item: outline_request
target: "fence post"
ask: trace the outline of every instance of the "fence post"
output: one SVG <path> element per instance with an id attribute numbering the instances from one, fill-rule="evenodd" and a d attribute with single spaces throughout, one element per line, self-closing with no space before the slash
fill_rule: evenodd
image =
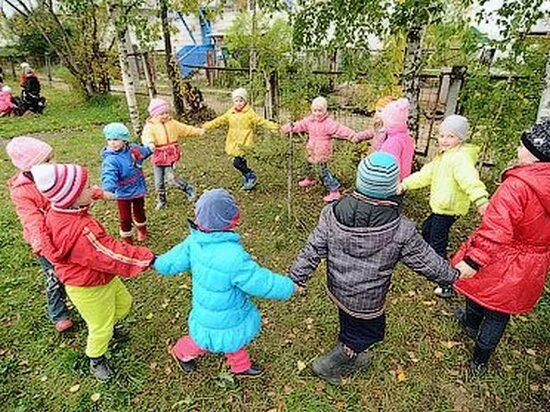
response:
<path id="1" fill-rule="evenodd" d="M 450 75 L 450 82 L 446 101 L 445 116 L 447 116 L 456 113 L 458 105 L 459 97 L 460 92 L 462 87 L 466 70 L 465 66 L 453 66 Z"/>

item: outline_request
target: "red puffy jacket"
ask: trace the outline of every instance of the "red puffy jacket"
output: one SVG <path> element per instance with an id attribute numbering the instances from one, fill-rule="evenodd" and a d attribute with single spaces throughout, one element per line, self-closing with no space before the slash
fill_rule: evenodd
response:
<path id="1" fill-rule="evenodd" d="M 52 206 L 46 214 L 45 230 L 42 231 L 44 256 L 48 258 L 55 266 L 57 276 L 63 284 L 74 286 L 97 286 L 107 284 L 117 275 L 132 277 L 148 269 L 154 256 L 148 248 L 130 245 L 113 239 L 96 219 L 89 215 L 87 209 L 71 210 L 61 210 Z"/>
<path id="2" fill-rule="evenodd" d="M 538 162 L 533 164 L 516 166 L 504 172 L 501 185 L 491 199 L 480 226 L 461 247 L 452 260 L 453 265 L 466 257 L 480 266 L 474 277 L 457 281 L 454 286 L 458 292 L 487 308 L 509 314 L 527 313 L 532 310 L 543 292 L 545 280 L 550 268 L 550 163 Z"/>

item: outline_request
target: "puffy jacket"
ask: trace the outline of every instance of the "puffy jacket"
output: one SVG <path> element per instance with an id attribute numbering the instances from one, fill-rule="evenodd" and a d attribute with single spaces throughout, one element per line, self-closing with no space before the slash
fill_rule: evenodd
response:
<path id="1" fill-rule="evenodd" d="M 135 246 L 113 239 L 96 219 L 89 214 L 86 208 L 76 210 L 68 209 L 58 209 L 52 206 L 47 212 L 45 230 L 41 233 L 43 245 L 44 256 L 53 263 L 58 277 L 63 284 L 73 286 L 96 286 L 108 284 L 115 276 L 133 277 L 148 269 L 153 259 L 154 255 L 148 248 Z"/>
<path id="2" fill-rule="evenodd" d="M 229 109 L 226 113 L 202 125 L 208 132 L 216 128 L 227 125 L 228 127 L 228 132 L 225 145 L 225 150 L 228 155 L 236 157 L 244 154 L 243 148 L 254 144 L 255 134 L 255 129 L 259 127 L 265 128 L 275 133 L 280 129 L 277 124 L 267 120 L 259 115 L 247 104 L 241 111 L 237 111 L 233 108 Z"/>
<path id="3" fill-rule="evenodd" d="M 338 138 L 348 140 L 352 140 L 355 135 L 355 131 L 339 123 L 326 113 L 323 117 L 317 118 L 312 114 L 292 125 L 292 131 L 295 133 L 307 133 L 309 136 L 306 146 L 306 154 L 308 162 L 315 164 L 328 162 L 332 158 L 333 150 L 332 138 Z"/>
<path id="4" fill-rule="evenodd" d="M 414 223 L 402 216 L 398 216 L 384 224 L 373 226 L 349 227 L 337 220 L 337 214 L 342 217 L 349 215 L 349 208 L 365 215 L 359 219 L 353 218 L 354 224 L 361 221 L 371 225 L 387 219 L 392 212 L 376 211 L 377 208 L 396 208 L 397 204 L 391 205 L 391 202 L 382 202 L 367 198 L 363 201 L 370 202 L 372 207 L 361 207 L 357 205 L 345 205 L 351 200 L 344 198 L 341 202 L 325 206 L 321 213 L 318 224 L 309 237 L 307 242 L 290 269 L 290 278 L 299 284 L 304 284 L 316 269 L 322 259 L 327 259 L 327 288 L 329 296 L 338 307 L 354 317 L 369 319 L 377 317 L 384 313 L 386 296 L 389 289 L 394 268 L 399 261 L 433 281 L 440 283 L 452 284 L 459 274 L 423 240 Z M 343 207 L 348 210 L 336 210 Z"/>
<path id="5" fill-rule="evenodd" d="M 199 346 L 212 352 L 234 352 L 249 344 L 261 329 L 261 319 L 259 311 L 249 297 L 254 296 L 273 299 L 288 299 L 294 291 L 294 283 L 287 277 L 275 274 L 257 264 L 245 250 L 240 241 L 240 236 L 233 232 L 216 232 L 208 233 L 199 231 L 192 228 L 189 236 L 180 244 L 156 259 L 154 268 L 164 275 L 173 275 L 191 270 L 192 276 L 192 307 L 188 322 L 190 336 Z"/>
<path id="6" fill-rule="evenodd" d="M 115 151 L 107 147 L 104 148 L 101 153 L 103 160 L 101 171 L 101 176 L 102 188 L 107 191 L 114 193 L 118 199 L 131 199 L 145 196 L 146 192 L 146 186 L 144 174 L 142 168 L 143 161 L 153 153 L 150 148 L 134 144 L 131 144 L 119 151 Z"/>
<path id="7" fill-rule="evenodd" d="M 45 224 L 45 215 L 50 206 L 49 202 L 40 192 L 37 188 L 33 180 L 24 173 L 19 173 L 11 178 L 8 182 L 8 186 L 11 198 L 15 206 L 16 212 L 23 227 L 23 235 L 25 240 L 31 247 L 34 253 L 40 256 L 42 252 L 42 244 L 40 234 Z"/>
<path id="8" fill-rule="evenodd" d="M 201 129 L 188 125 L 184 124 L 173 119 L 168 120 L 164 123 L 156 118 L 150 118 L 146 121 L 142 135 L 142 145 L 149 147 L 155 146 L 152 161 L 153 165 L 166 166 L 171 165 L 178 161 L 181 156 L 181 151 L 178 143 L 178 139 L 188 137 L 196 136 L 200 135 Z"/>
<path id="9" fill-rule="evenodd" d="M 491 199 L 480 226 L 462 246 L 452 260 L 455 264 L 464 258 L 480 267 L 474 277 L 460 280 L 455 284 L 457 291 L 489 309 L 511 314 L 528 313 L 534 308 L 544 289 L 544 284 L 550 268 L 550 163 L 538 163 L 517 166 L 504 172 L 501 184 Z"/>
<path id="10" fill-rule="evenodd" d="M 476 206 L 480 206 L 488 202 L 488 193 L 485 186 L 481 180 L 475 166 L 479 149 L 475 146 L 470 144 L 461 144 L 456 147 L 447 150 L 436 155 L 432 161 L 424 165 L 421 170 L 403 180 L 402 185 L 405 190 L 417 189 L 430 185 L 430 207 L 434 213 L 445 215 L 466 215 L 472 201 Z"/>
<path id="11" fill-rule="evenodd" d="M 14 106 L 11 93 L 3 92 L 0 91 L 0 113 L 10 113 Z"/>

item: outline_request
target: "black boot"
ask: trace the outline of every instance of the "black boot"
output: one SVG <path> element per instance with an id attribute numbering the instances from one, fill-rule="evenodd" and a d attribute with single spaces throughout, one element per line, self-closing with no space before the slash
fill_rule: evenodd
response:
<path id="1" fill-rule="evenodd" d="M 109 365 L 106 360 L 105 356 L 101 356 L 97 358 L 90 358 L 90 369 L 94 376 L 99 380 L 103 382 L 107 382 L 114 376 L 114 372 Z"/>
<path id="2" fill-rule="evenodd" d="M 470 364 L 469 370 L 470 376 L 479 378 L 483 376 L 487 372 L 489 359 L 491 355 L 492 351 L 491 349 L 483 349 L 477 342 L 474 348 L 472 360 Z"/>
<path id="3" fill-rule="evenodd" d="M 195 359 L 192 359 L 188 361 L 184 361 L 180 359 L 173 353 L 172 352 L 173 357 L 176 361 L 180 370 L 186 373 L 190 373 L 194 371 L 196 368 L 197 363 Z"/>
<path id="4" fill-rule="evenodd" d="M 344 345 L 339 341 L 335 348 L 329 353 L 314 360 L 312 364 L 312 369 L 315 374 L 323 378 L 333 385 L 337 385 L 341 384 L 342 376 L 355 370 L 356 370 L 356 362 L 358 355 L 346 349 Z M 364 363 L 363 358 L 361 363 Z"/>
<path id="5" fill-rule="evenodd" d="M 477 338 L 478 333 L 478 329 L 476 329 L 468 325 L 466 321 L 466 314 L 461 308 L 457 308 L 454 312 L 454 315 L 459 324 L 466 335 L 475 341 Z"/>
<path id="6" fill-rule="evenodd" d="M 155 209 L 158 210 L 159 210 L 165 207 L 167 203 L 166 192 L 164 191 L 158 191 L 157 194 L 157 203 Z"/>
<path id="7" fill-rule="evenodd" d="M 263 369 L 256 365 L 252 365 L 250 368 L 245 371 L 237 373 L 234 373 L 234 376 L 238 378 L 257 378 L 263 375 L 264 371 Z"/>

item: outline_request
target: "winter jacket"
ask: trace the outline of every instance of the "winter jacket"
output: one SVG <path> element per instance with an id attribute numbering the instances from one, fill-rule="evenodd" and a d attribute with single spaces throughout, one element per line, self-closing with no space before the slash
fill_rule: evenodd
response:
<path id="1" fill-rule="evenodd" d="M 421 170 L 406 178 L 402 183 L 404 190 L 418 189 L 430 185 L 430 207 L 434 213 L 445 215 L 465 215 L 468 211 L 471 201 L 478 207 L 488 202 L 488 193 L 485 186 L 481 180 L 475 166 L 479 149 L 475 146 L 470 144 L 461 144 L 436 155 L 432 161 L 424 165 Z"/>
<path id="2" fill-rule="evenodd" d="M 304 284 L 316 269 L 322 259 L 327 259 L 327 287 L 329 296 L 340 309 L 357 318 L 370 319 L 377 317 L 384 313 L 386 295 L 390 286 L 392 273 L 397 263 L 401 261 L 411 269 L 422 274 L 430 280 L 445 284 L 452 284 L 459 274 L 423 240 L 414 223 L 404 217 L 400 216 L 379 226 L 349 227 L 338 221 L 335 212 L 343 201 L 328 205 L 322 210 L 318 224 L 309 237 L 307 242 L 290 269 L 290 277 L 298 284 Z M 368 207 L 362 212 L 372 214 L 361 218 L 367 224 L 374 224 L 373 208 Z M 373 206 L 378 202 L 380 207 L 397 207 L 383 204 L 375 200 L 370 200 Z M 356 211 L 361 208 L 353 207 Z"/>
<path id="3" fill-rule="evenodd" d="M 543 292 L 550 265 L 550 163 L 538 163 L 517 166 L 504 172 L 501 184 L 491 199 L 480 226 L 462 246 L 452 260 L 456 263 L 464 259 L 480 269 L 472 278 L 459 280 L 455 285 L 457 291 L 483 306 L 493 310 L 510 314 L 528 313 L 532 310 Z"/>
<path id="4" fill-rule="evenodd" d="M 44 256 L 53 263 L 58 277 L 63 284 L 73 286 L 96 286 L 108 284 L 116 276 L 133 277 L 148 269 L 153 259 L 154 255 L 148 248 L 135 246 L 113 239 L 96 219 L 89 214 L 86 208 L 76 210 L 70 209 L 58 209 L 52 206 L 46 214 L 46 221 L 45 230 L 41 233 L 43 245 Z"/>
<path id="5" fill-rule="evenodd" d="M 10 113 L 14 107 L 14 105 L 12 99 L 12 94 L 7 92 L 1 92 L 0 90 L 0 113 Z"/>
<path id="6" fill-rule="evenodd" d="M 23 236 L 25 240 L 31 247 L 34 254 L 40 256 L 42 252 L 42 244 L 40 234 L 45 224 L 45 212 L 49 209 L 50 205 L 49 201 L 43 196 L 37 188 L 34 182 L 30 177 L 30 173 L 18 173 L 11 178 L 8 182 L 8 186 L 11 198 L 15 206 L 16 212 L 23 227 Z"/>
<path id="7" fill-rule="evenodd" d="M 308 162 L 315 164 L 328 162 L 332 158 L 333 150 L 332 139 L 337 138 L 348 140 L 352 140 L 355 135 L 355 131 L 339 123 L 326 113 L 323 117 L 317 118 L 312 114 L 297 122 L 292 125 L 292 132 L 297 133 L 307 133 L 309 136 L 306 146 L 306 157 Z"/>
<path id="8" fill-rule="evenodd" d="M 247 104 L 240 112 L 233 108 L 229 109 L 226 113 L 202 125 L 208 132 L 216 128 L 227 125 L 228 127 L 228 132 L 225 145 L 225 150 L 228 155 L 236 157 L 244 154 L 243 148 L 254 145 L 255 133 L 255 128 L 262 127 L 276 133 L 280 129 L 277 124 L 267 120 L 259 115 Z"/>
<path id="9" fill-rule="evenodd" d="M 382 129 L 378 131 L 365 130 L 356 134 L 355 140 L 363 140 L 373 138 L 372 146 L 372 150 L 390 153 L 397 159 L 400 172 L 400 180 L 403 180 L 411 174 L 415 150 L 415 142 L 411 137 L 406 127 L 397 126 L 387 130 Z"/>
<path id="10" fill-rule="evenodd" d="M 144 174 L 142 168 L 143 161 L 153 153 L 150 148 L 134 144 L 131 144 L 119 151 L 115 151 L 107 147 L 103 148 L 101 154 L 103 161 L 101 171 L 101 176 L 102 188 L 107 191 L 114 193 L 117 199 L 132 199 L 146 196 L 146 186 Z"/>
<path id="11" fill-rule="evenodd" d="M 181 151 L 178 142 L 178 138 L 197 136 L 201 134 L 201 129 L 171 119 L 164 123 L 155 118 L 149 118 L 146 122 L 142 135 L 142 145 L 149 147 L 155 146 L 153 154 L 152 163 L 158 166 L 170 166 L 177 162 L 181 156 Z"/>
<path id="12" fill-rule="evenodd" d="M 293 282 L 287 277 L 275 274 L 257 264 L 244 249 L 238 234 L 228 231 L 206 233 L 192 228 L 189 236 L 180 244 L 156 259 L 154 267 L 162 275 L 173 275 L 191 270 L 192 276 L 192 307 L 188 322 L 190 336 L 200 347 L 212 352 L 234 352 L 249 344 L 260 331 L 261 323 L 260 312 L 251 300 L 251 296 L 282 300 L 291 297 L 295 287 Z"/>

